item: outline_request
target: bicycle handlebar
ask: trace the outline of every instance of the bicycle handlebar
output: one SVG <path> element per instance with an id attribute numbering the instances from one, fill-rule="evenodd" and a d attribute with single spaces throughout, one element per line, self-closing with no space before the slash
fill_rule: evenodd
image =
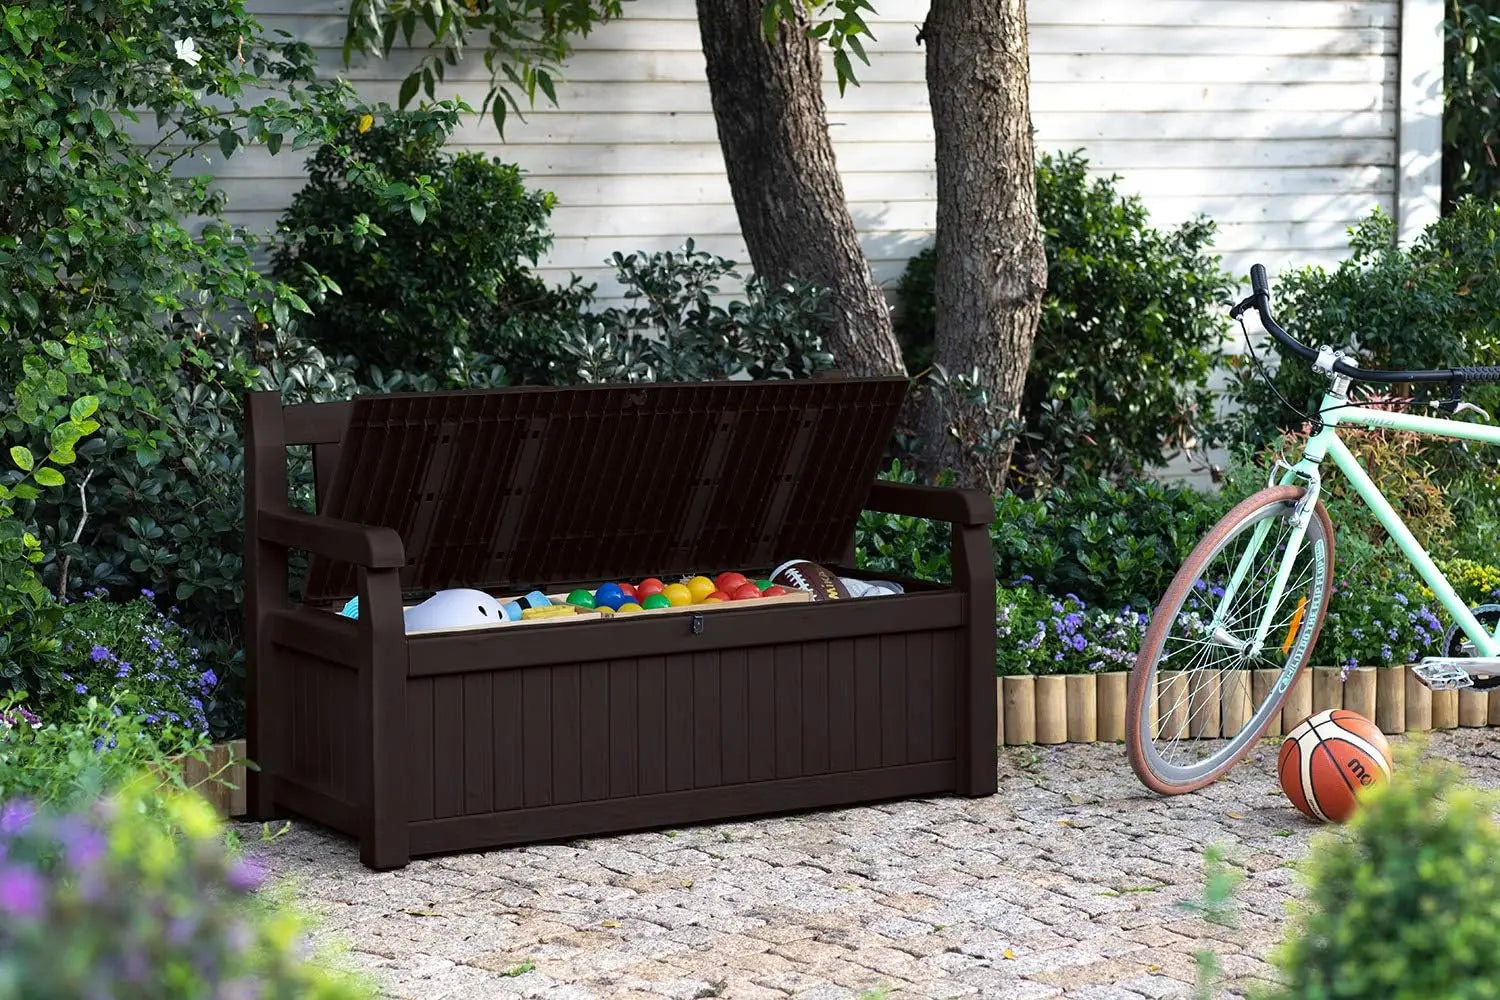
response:
<path id="1" fill-rule="evenodd" d="M 1483 366 L 1406 371 L 1362 369 L 1336 359 L 1331 366 L 1334 373 L 1354 379 L 1371 382 L 1400 383 L 1404 382 L 1421 383 L 1443 382 L 1458 385 L 1466 383 L 1500 382 L 1500 366 Z M 1257 262 L 1251 269 L 1252 294 L 1231 309 L 1231 318 L 1237 318 L 1250 307 L 1255 308 L 1265 329 L 1291 352 L 1309 361 L 1319 358 L 1319 351 L 1296 340 L 1275 321 L 1270 312 L 1270 292 L 1266 268 Z"/>

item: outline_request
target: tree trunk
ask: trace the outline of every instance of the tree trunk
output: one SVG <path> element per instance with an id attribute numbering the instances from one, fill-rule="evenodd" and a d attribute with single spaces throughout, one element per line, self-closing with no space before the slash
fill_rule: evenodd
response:
<path id="1" fill-rule="evenodd" d="M 999 491 L 1003 488 L 1014 440 L 986 441 L 986 435 L 1018 415 L 1048 272 L 1036 211 L 1035 171 L 1029 107 L 1029 63 L 1025 0 L 933 0 L 923 31 L 928 88 L 936 142 L 937 219 L 935 265 L 936 332 L 934 361 L 953 377 L 977 370 L 977 393 L 928 393 L 921 426 L 928 470 L 952 469 L 962 485 Z"/>
<path id="2" fill-rule="evenodd" d="M 828 346 L 842 368 L 854 376 L 905 373 L 885 298 L 870 272 L 849 213 L 826 122 L 819 43 L 805 34 L 806 22 L 780 24 L 776 43 L 766 42 L 761 25 L 762 0 L 697 0 L 698 16 L 716 124 L 742 232 L 756 272 L 774 283 L 800 278 L 830 288 L 835 317 Z"/>

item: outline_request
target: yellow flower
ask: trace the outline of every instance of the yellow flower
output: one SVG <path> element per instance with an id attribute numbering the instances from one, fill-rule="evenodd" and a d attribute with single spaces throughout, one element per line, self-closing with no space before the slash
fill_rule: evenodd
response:
<path id="1" fill-rule="evenodd" d="M 371 114 L 366 113 L 361 116 L 358 121 L 358 132 L 362 134 L 367 132 L 372 126 L 374 120 Z"/>

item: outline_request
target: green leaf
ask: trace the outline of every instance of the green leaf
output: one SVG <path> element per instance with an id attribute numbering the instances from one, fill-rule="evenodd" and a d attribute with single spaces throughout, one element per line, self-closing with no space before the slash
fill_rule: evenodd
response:
<path id="1" fill-rule="evenodd" d="M 415 72 L 406 77 L 401 86 L 398 95 L 398 107 L 405 108 L 416 94 L 420 85 L 420 75 Z"/>
<path id="2" fill-rule="evenodd" d="M 91 416 L 98 410 L 99 400 L 97 396 L 88 395 L 80 397 L 74 401 L 70 408 L 70 418 L 74 421 L 82 421 Z"/>
<path id="3" fill-rule="evenodd" d="M 34 478 L 37 483 L 46 487 L 55 487 L 64 485 L 65 478 L 58 470 L 49 466 L 44 466 L 35 471 Z"/>
<path id="4" fill-rule="evenodd" d="M 64 346 L 58 342 L 49 340 L 42 343 L 43 349 L 47 354 L 60 361 L 65 359 L 66 354 Z"/>
<path id="5" fill-rule="evenodd" d="M 425 204 L 420 201 L 412 201 L 408 207 L 411 218 L 420 225 L 425 219 L 427 211 Z"/>
<path id="6" fill-rule="evenodd" d="M 104 110 L 95 108 L 90 114 L 90 121 L 97 132 L 102 136 L 108 137 L 114 133 L 114 122 Z"/>
<path id="7" fill-rule="evenodd" d="M 218 145 L 224 157 L 228 158 L 234 153 L 240 142 L 240 137 L 238 133 L 232 129 L 227 128 L 218 136 Z"/>
<path id="8" fill-rule="evenodd" d="M 13 446 L 10 450 L 10 456 L 17 467 L 24 472 L 31 472 L 35 466 L 34 457 L 30 450 L 22 446 Z"/>
<path id="9" fill-rule="evenodd" d="M 549 74 L 542 70 L 538 70 L 536 73 L 537 84 L 543 92 L 555 106 L 557 103 L 557 98 L 553 83 Z"/>
<path id="10" fill-rule="evenodd" d="M 39 319 L 40 313 L 40 304 L 32 293 L 25 291 L 16 292 L 16 297 L 22 310 L 30 320 L 35 321 Z"/>

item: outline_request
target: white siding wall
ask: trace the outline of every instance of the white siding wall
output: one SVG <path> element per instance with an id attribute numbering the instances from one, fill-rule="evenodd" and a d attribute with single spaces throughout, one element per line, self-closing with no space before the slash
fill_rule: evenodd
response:
<path id="1" fill-rule="evenodd" d="M 1402 8 L 1416 0 L 1035 0 L 1030 8 L 1033 116 L 1039 150 L 1085 148 L 1097 170 L 1123 174 L 1125 189 L 1144 195 L 1159 225 L 1207 212 L 1219 223 L 1217 249 L 1237 276 L 1259 259 L 1272 269 L 1342 257 L 1346 228 L 1377 205 L 1396 212 Z M 673 248 L 690 235 L 705 249 L 747 262 L 715 132 L 692 0 L 630 0 L 626 18 L 593 32 L 567 67 L 557 109 L 546 104 L 509 125 L 503 145 L 487 121 L 467 123 L 454 138 L 459 147 L 481 148 L 517 163 L 560 199 L 552 221 L 557 243 L 543 267 L 559 281 L 571 270 L 599 282 L 602 295 L 616 287 L 603 260 L 614 250 Z M 852 211 L 878 278 L 893 284 L 908 257 L 930 240 L 935 217 L 932 134 L 916 32 L 926 8 L 925 0 L 878 0 L 870 67 L 858 67 L 863 85 L 840 97 L 827 70 L 829 117 Z M 287 30 L 318 46 L 329 72 L 345 72 L 369 98 L 393 101 L 411 54 L 340 67 L 346 5 L 341 0 L 253 0 L 251 7 L 268 27 Z M 251 154 L 216 165 L 236 219 L 268 228 L 302 182 L 299 157 Z M 441 96 L 462 93 L 477 107 L 485 92 L 482 64 L 475 58 L 454 72 Z M 1436 178 L 1419 170 L 1416 188 Z"/>

